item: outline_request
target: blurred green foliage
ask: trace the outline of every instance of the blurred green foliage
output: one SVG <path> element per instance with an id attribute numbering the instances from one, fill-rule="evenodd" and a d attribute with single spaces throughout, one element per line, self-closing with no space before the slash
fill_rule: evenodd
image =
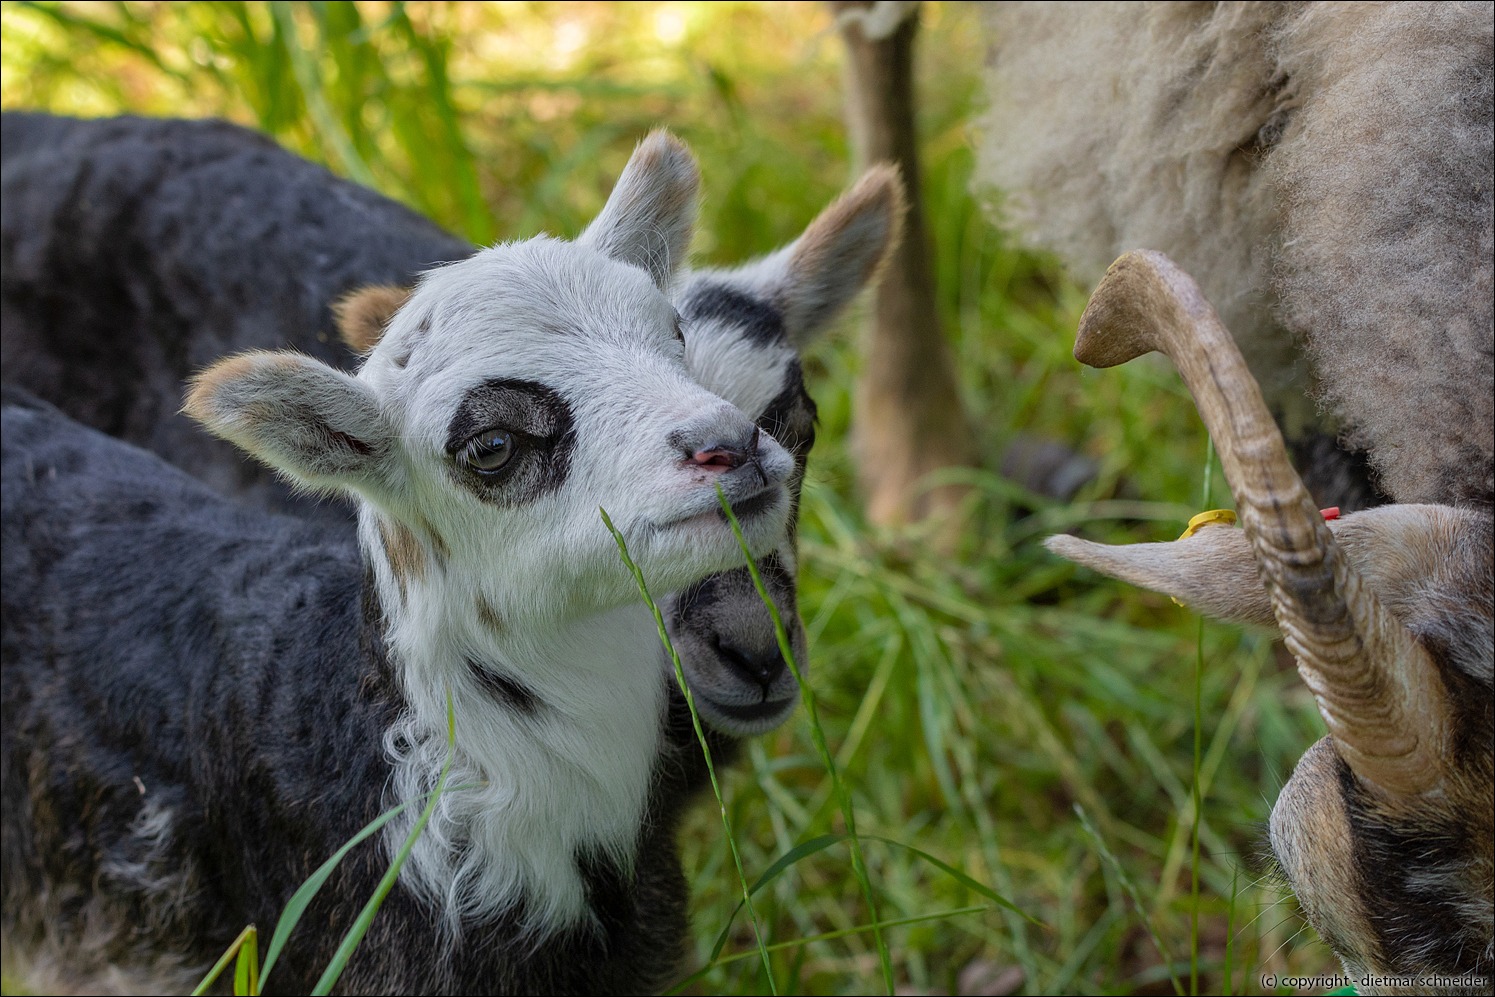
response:
<path id="1" fill-rule="evenodd" d="M 1276 791 L 1320 728 L 1310 698 L 1264 636 L 1206 626 L 1164 598 L 1081 575 L 1037 546 L 1046 533 L 1077 528 L 1108 541 L 1172 539 L 1191 512 L 1229 498 L 1202 494 L 1208 442 L 1176 377 L 1156 363 L 1082 372 L 1068 354 L 1083 295 L 1054 266 L 1016 247 L 973 196 L 970 130 L 981 86 L 981 25 L 970 4 L 924 4 L 919 103 L 928 210 L 942 312 L 985 467 L 955 474 L 972 486 L 968 526 L 957 557 L 935 555 L 920 530 L 877 531 L 860 515 L 847 437 L 858 358 L 850 329 L 813 348 L 805 365 L 823 422 L 803 502 L 802 599 L 822 722 L 854 804 L 882 919 L 903 993 L 1170 993 L 1189 986 L 1190 947 L 1199 948 L 1200 992 L 1259 992 L 1259 973 L 1316 972 L 1332 965 L 1280 886 L 1259 880 L 1247 862 Z M 291 148 L 411 205 L 479 244 L 546 231 L 574 235 L 599 207 L 637 139 L 660 124 L 682 136 L 701 158 L 704 196 L 698 258 L 732 263 L 790 240 L 851 176 L 841 115 L 840 42 L 821 3 L 706 3 L 17 3 L 0 6 L 3 104 L 78 114 L 220 115 L 267 131 Z M 844 844 L 804 857 L 755 898 L 780 993 L 863 993 L 881 984 L 877 955 Z M 725 788 L 729 814 L 750 880 L 802 842 L 846 828 L 803 718 L 754 743 Z M 702 963 L 741 896 L 716 813 L 697 813 L 682 840 Z M 1042 434 L 1084 451 L 1099 461 L 1100 477 L 1067 506 L 1030 494 L 993 471 L 1016 432 Z M 719 961 L 689 986 L 692 993 L 766 993 L 768 986 L 749 925 L 738 920 Z M 1032 920 L 1001 908 L 935 866 L 873 837 L 921 848 L 1013 900 Z M 1190 901 L 1191 786 L 1197 778 L 1203 798 L 1200 902 Z M 1194 767 L 1193 681 L 1201 665 L 1202 761 Z"/>

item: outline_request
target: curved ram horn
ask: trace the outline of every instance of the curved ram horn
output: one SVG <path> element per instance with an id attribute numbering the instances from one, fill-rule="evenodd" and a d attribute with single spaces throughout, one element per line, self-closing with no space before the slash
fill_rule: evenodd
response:
<path id="1" fill-rule="evenodd" d="M 1179 370 L 1216 445 L 1244 527 L 1269 592 L 1275 618 L 1343 758 L 1360 779 L 1394 795 L 1435 791 L 1444 778 L 1443 747 L 1449 726 L 1450 705 L 1432 659 L 1352 570 L 1287 457 L 1282 438 L 1233 340 L 1193 280 L 1162 253 L 1142 251 L 1125 254 L 1113 264 L 1094 293 L 1081 320 L 1074 356 L 1086 365 L 1110 368 L 1154 349 L 1167 355 Z"/>

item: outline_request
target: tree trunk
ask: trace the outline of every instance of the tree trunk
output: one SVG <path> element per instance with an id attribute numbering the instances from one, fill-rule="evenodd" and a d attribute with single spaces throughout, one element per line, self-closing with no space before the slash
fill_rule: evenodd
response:
<path id="1" fill-rule="evenodd" d="M 935 301 L 933 249 L 923 219 L 914 111 L 913 49 L 918 24 L 917 4 L 875 4 L 854 1 L 829 3 L 847 47 L 846 96 L 849 125 L 860 168 L 886 160 L 898 164 L 905 182 L 908 205 L 903 238 L 877 290 L 873 313 L 862 338 L 863 372 L 856 388 L 853 445 L 858 460 L 869 520 L 880 525 L 896 525 L 950 514 L 967 491 L 960 486 L 919 487 L 921 477 L 939 468 L 974 464 L 974 444 L 963 413 L 949 349 L 942 333 Z"/>

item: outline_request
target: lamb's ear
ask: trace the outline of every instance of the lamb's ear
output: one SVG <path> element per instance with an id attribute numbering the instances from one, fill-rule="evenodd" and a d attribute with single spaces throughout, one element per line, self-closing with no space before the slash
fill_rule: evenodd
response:
<path id="1" fill-rule="evenodd" d="M 353 290 L 331 305 L 340 337 L 349 348 L 360 354 L 366 355 L 377 345 L 395 314 L 410 297 L 411 289 L 387 285 L 370 285 Z"/>
<path id="2" fill-rule="evenodd" d="M 699 173 L 693 156 L 680 140 L 664 131 L 654 131 L 639 144 L 600 214 L 576 241 L 608 256 L 645 270 L 661 290 L 667 290 L 673 276 L 685 259 L 695 219 Z"/>
<path id="3" fill-rule="evenodd" d="M 1276 627 L 1272 608 L 1251 547 L 1243 530 L 1225 526 L 1208 526 L 1187 538 L 1171 542 L 1112 546 L 1089 542 L 1069 535 L 1051 536 L 1044 545 L 1056 554 L 1111 577 L 1172 596 L 1191 609 L 1212 618 Z"/>
<path id="4" fill-rule="evenodd" d="M 901 175 L 895 165 L 883 164 L 871 168 L 860 180 L 821 213 L 794 243 L 763 261 L 762 281 L 772 281 L 767 293 L 783 312 L 786 332 L 796 347 L 801 347 L 827 326 L 861 289 L 875 282 L 899 243 L 906 206 Z"/>
<path id="5" fill-rule="evenodd" d="M 183 410 L 217 436 L 230 441 L 279 472 L 309 488 L 322 491 L 387 482 L 391 472 L 391 453 L 395 437 L 369 388 L 352 377 L 303 355 L 289 352 L 254 352 L 223 359 L 193 378 Z"/>

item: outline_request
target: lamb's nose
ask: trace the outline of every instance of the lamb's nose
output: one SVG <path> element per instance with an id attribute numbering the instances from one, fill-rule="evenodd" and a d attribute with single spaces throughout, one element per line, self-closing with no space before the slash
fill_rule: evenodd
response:
<path id="1" fill-rule="evenodd" d="M 760 687 L 766 701 L 773 684 L 786 669 L 787 664 L 777 644 L 755 648 L 735 644 L 718 637 L 715 641 L 715 647 L 725 664 L 741 678 Z"/>
<path id="2" fill-rule="evenodd" d="M 686 457 L 686 463 L 723 470 L 730 470 L 751 462 L 756 462 L 759 454 L 759 430 L 755 425 L 746 439 L 738 442 L 728 442 L 717 439 L 708 442 Z"/>

